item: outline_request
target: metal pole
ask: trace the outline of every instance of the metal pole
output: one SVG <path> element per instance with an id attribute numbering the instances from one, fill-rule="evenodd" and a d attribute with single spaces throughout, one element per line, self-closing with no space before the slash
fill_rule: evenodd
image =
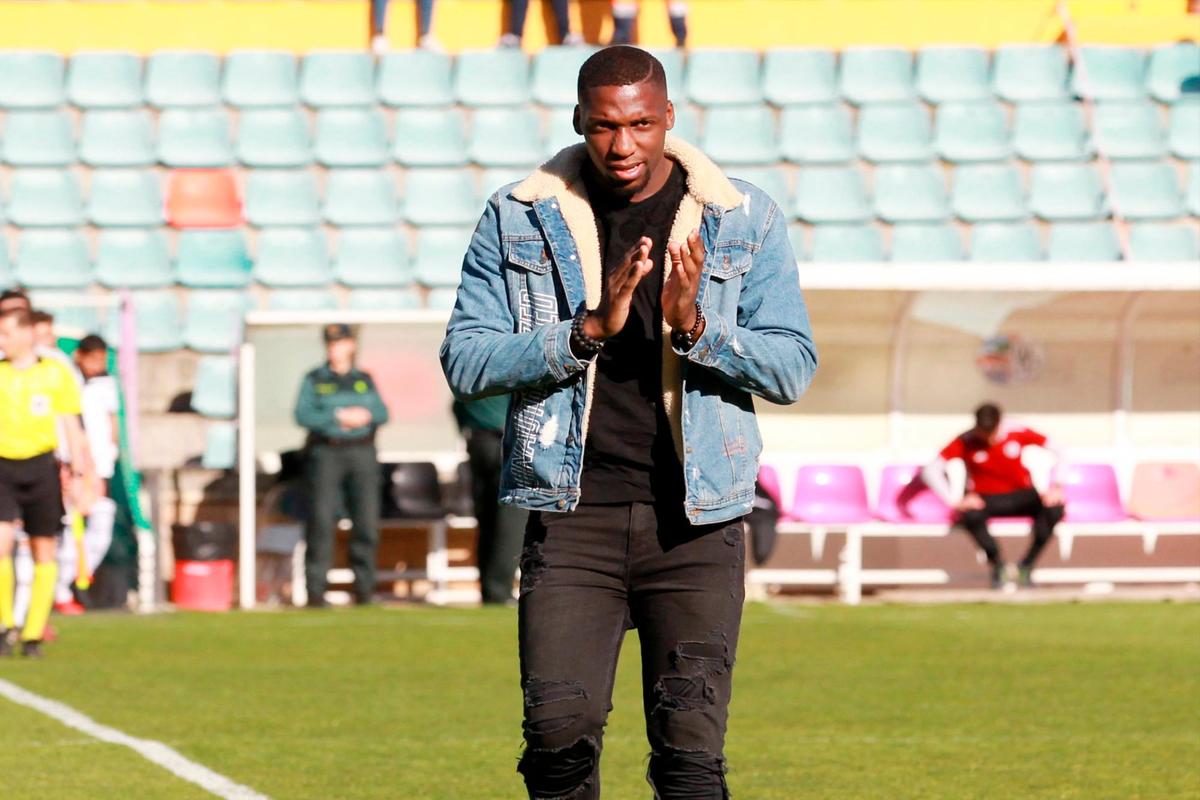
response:
<path id="1" fill-rule="evenodd" d="M 254 609 L 256 601 L 256 526 L 257 520 L 255 432 L 254 419 L 255 392 L 254 387 L 255 365 L 255 352 L 253 344 L 243 343 L 239 349 L 238 380 L 239 387 L 238 402 L 238 474 L 239 496 L 239 605 L 243 610 Z"/>

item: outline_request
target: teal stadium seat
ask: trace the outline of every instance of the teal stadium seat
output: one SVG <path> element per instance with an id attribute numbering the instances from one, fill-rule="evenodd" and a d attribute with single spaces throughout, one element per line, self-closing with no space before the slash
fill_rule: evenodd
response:
<path id="1" fill-rule="evenodd" d="M 860 108 L 858 122 L 858 152 L 864 159 L 875 162 L 926 161 L 934 156 L 929 113 L 922 105 L 914 103 L 882 103 L 865 105 Z"/>
<path id="2" fill-rule="evenodd" d="M 150 170 L 118 169 L 97 169 L 92 172 L 85 217 L 91 224 L 103 227 L 157 226 L 163 223 L 163 202 L 159 178 Z"/>
<path id="3" fill-rule="evenodd" d="M 912 223 L 893 226 L 890 259 L 895 262 L 943 262 L 962 261 L 964 257 L 963 243 L 959 232 L 953 225 L 943 224 Z"/>
<path id="4" fill-rule="evenodd" d="M 1106 262 L 1117 261 L 1121 259 L 1120 247 L 1114 226 L 1106 222 L 1063 222 L 1051 226 L 1048 247 L 1048 258 L 1052 261 L 1095 262 Z"/>
<path id="5" fill-rule="evenodd" d="M 671 135 L 695 145 L 700 142 L 700 128 L 699 113 L 696 107 L 686 103 L 681 102 L 674 105 L 675 111 L 675 124 L 671 131 Z"/>
<path id="6" fill-rule="evenodd" d="M 327 245 L 321 231 L 314 228 L 269 228 L 259 234 L 253 274 L 256 281 L 272 288 L 311 287 L 327 286 L 333 281 L 329 269 Z"/>
<path id="7" fill-rule="evenodd" d="M 412 289 L 353 289 L 348 294 L 348 308 L 355 310 L 378 311 L 404 311 L 422 309 L 422 303 L 420 295 Z"/>
<path id="8" fill-rule="evenodd" d="M 534 56 L 532 69 L 531 88 L 534 101 L 548 107 L 573 107 L 577 100 L 577 77 L 583 62 L 595 52 L 596 48 L 585 46 L 550 46 L 542 49 Z"/>
<path id="9" fill-rule="evenodd" d="M 1200 216 L 1200 161 L 1192 161 L 1189 166 L 1188 171 L 1188 180 L 1185 203 L 1187 211 L 1193 216 Z"/>
<path id="10" fill-rule="evenodd" d="M 1033 101 L 1061 100 L 1067 98 L 1068 60 L 1065 49 L 1058 45 L 1029 44 L 1002 45 L 995 50 L 992 85 L 993 91 L 1000 99 L 1013 103 L 1021 103 Z"/>
<path id="11" fill-rule="evenodd" d="M 1033 166 L 1029 199 L 1030 210 L 1038 217 L 1050 221 L 1089 220 L 1108 216 L 1108 209 L 1100 177 L 1092 166 L 1085 164 L 1063 164 L 1041 163 Z"/>
<path id="12" fill-rule="evenodd" d="M 821 103 L 832 103 L 838 100 L 838 91 L 835 54 L 830 50 L 811 48 L 770 49 L 764 53 L 762 87 L 764 98 L 773 105 L 784 107 L 798 105 Z"/>
<path id="13" fill-rule="evenodd" d="M 64 66 L 62 58 L 56 53 L 14 50 L 0 53 L 0 108 L 53 108 L 61 105 L 65 102 L 64 79 Z"/>
<path id="14" fill-rule="evenodd" d="M 1158 109 L 1147 101 L 1111 101 L 1096 104 L 1093 117 L 1094 139 L 1098 151 L 1110 159 L 1157 159 L 1166 154 L 1166 148 Z"/>
<path id="15" fill-rule="evenodd" d="M 870 224 L 822 224 L 814 227 L 812 241 L 811 260 L 815 262 L 878 262 L 883 260 L 883 244 L 882 235 L 878 228 Z"/>
<path id="16" fill-rule="evenodd" d="M 237 407 L 237 360 L 230 356 L 205 355 L 198 360 L 191 400 L 191 409 L 208 418 L 228 419 L 236 415 Z"/>
<path id="17" fill-rule="evenodd" d="M 795 193 L 795 216 L 812 223 L 838 223 L 865 222 L 871 219 L 873 214 L 861 171 L 855 166 L 845 167 L 812 167 L 799 170 Z"/>
<path id="18" fill-rule="evenodd" d="M 320 218 L 318 192 L 315 175 L 308 169 L 293 170 L 256 170 L 249 172 L 244 189 L 244 213 L 246 221 L 255 226 L 303 226 L 317 224 Z"/>
<path id="19" fill-rule="evenodd" d="M 644 48 L 661 62 L 663 66 L 668 86 L 668 97 L 678 105 L 684 102 L 685 91 L 685 58 L 683 50 L 679 48 L 652 48 Z"/>
<path id="20" fill-rule="evenodd" d="M 207 353 L 229 353 L 241 342 L 244 314 L 250 307 L 248 295 L 241 291 L 211 290 L 191 290 L 187 296 L 187 310 L 183 333 L 185 344 L 191 350 Z"/>
<path id="21" fill-rule="evenodd" d="M 762 165 L 774 163 L 779 159 L 779 149 L 774 116 L 765 105 L 749 106 L 717 106 L 709 109 L 706 114 L 704 130 L 701 140 L 701 149 L 717 162 L 723 165 Z"/>
<path id="22" fill-rule="evenodd" d="M 1022 262 L 1039 261 L 1043 259 L 1042 248 L 1037 228 L 1030 224 L 1022 222 L 975 223 L 971 230 L 971 260 L 987 262 Z"/>
<path id="23" fill-rule="evenodd" d="M 325 196 L 322 214 L 327 223 L 340 226 L 373 225 L 393 225 L 397 219 L 397 196 L 396 187 L 391 173 L 385 170 L 372 170 L 347 169 L 329 171 L 325 188 Z"/>
<path id="24" fill-rule="evenodd" d="M 8 289 L 15 285 L 15 279 L 13 275 L 12 259 L 9 254 L 9 246 L 7 237 L 0 230 L 0 289 Z"/>
<path id="25" fill-rule="evenodd" d="M 1007 221 L 1023 220 L 1028 217 L 1024 190 L 1019 170 L 1012 164 L 961 165 L 954 172 L 951 204 L 956 217 L 968 222 Z"/>
<path id="26" fill-rule="evenodd" d="M 1182 98 L 1200 93 L 1200 46 L 1195 42 L 1179 42 L 1158 47 L 1151 51 L 1148 62 L 1146 80 L 1147 89 L 1153 98 L 1164 103 L 1173 103 Z"/>
<path id="27" fill-rule="evenodd" d="M 217 105 L 221 102 L 220 79 L 220 63 L 214 52 L 182 51 L 158 51 L 147 58 L 144 92 L 147 103 L 158 108 L 197 107 L 208 107 Z"/>
<path id="28" fill-rule="evenodd" d="M 454 93 L 459 103 L 469 106 L 489 106 L 522 105 L 530 100 L 528 60 L 524 52 L 518 48 L 503 48 L 490 50 L 469 50 L 458 54 L 454 78 Z"/>
<path id="29" fill-rule="evenodd" d="M 476 187 L 472 174 L 465 169 L 410 169 L 405 176 L 403 218 L 413 225 L 472 225 L 478 221 L 481 210 L 476 204 Z"/>
<path id="30" fill-rule="evenodd" d="M 1169 147 L 1172 154 L 1181 159 L 1188 160 L 1200 160 L 1200 95 L 1195 98 L 1181 101 L 1171 107 L 1168 138 Z"/>
<path id="31" fill-rule="evenodd" d="M 53 314 L 56 333 L 61 336 L 81 336 L 93 333 L 101 333 L 103 329 L 100 317 L 100 311 L 113 315 L 116 298 L 111 296 L 109 307 L 79 304 L 80 293 L 74 290 L 38 290 L 30 295 L 35 308 L 43 309 Z"/>
<path id="32" fill-rule="evenodd" d="M 940 167 L 933 165 L 886 165 L 875 169 L 875 214 L 881 219 L 888 222 L 931 222 L 944 220 L 949 216 L 944 175 Z"/>
<path id="33" fill-rule="evenodd" d="M 690 51 L 686 65 L 686 94 L 691 101 L 702 106 L 741 105 L 762 102 L 760 79 L 760 57 L 756 51 L 729 49 L 698 49 Z"/>
<path id="34" fill-rule="evenodd" d="M 49 229 L 23 231 L 18 242 L 15 277 L 17 283 L 26 289 L 86 289 L 92 282 L 93 276 L 87 245 L 81 233 L 75 230 Z"/>
<path id="35" fill-rule="evenodd" d="M 222 95 L 226 103 L 240 108 L 295 105 L 298 100 L 295 56 L 286 52 L 248 50 L 231 52 L 225 57 L 222 85 Z"/>
<path id="36" fill-rule="evenodd" d="M 237 430 L 236 423 L 232 422 L 210 422 L 205 428 L 205 446 L 200 458 L 200 465 L 203 469 L 216 470 L 227 470 L 235 468 L 237 464 Z"/>
<path id="37" fill-rule="evenodd" d="M 7 217 L 11 223 L 23 227 L 66 227 L 83 223 L 82 200 L 78 181 L 73 173 L 67 170 L 27 169 L 12 171 Z"/>
<path id="38" fill-rule="evenodd" d="M 317 161 L 328 167 L 381 167 L 388 159 L 387 134 L 385 120 L 376 109 L 324 109 L 318 113 L 314 141 L 314 150 Z"/>
<path id="39" fill-rule="evenodd" d="M 504 186 L 524 180 L 531 172 L 526 168 L 490 168 L 482 171 L 479 182 L 479 193 L 477 197 L 480 206 L 490 198 L 492 194 Z M 478 210 L 482 212 L 481 206 Z"/>
<path id="40" fill-rule="evenodd" d="M 76 158 L 74 137 L 71 128 L 71 122 L 65 114 L 50 110 L 9 111 L 4 120 L 3 137 L 0 141 L 0 160 L 15 167 L 61 167 L 74 163 Z"/>
<path id="41" fill-rule="evenodd" d="M 334 264 L 334 275 L 341 284 L 354 288 L 375 287 L 399 287 L 411 285 L 413 279 L 406 238 L 393 227 L 383 228 L 350 228 L 340 232 Z"/>
<path id="42" fill-rule="evenodd" d="M 159 118 L 158 143 L 158 160 L 166 166 L 200 168 L 228 166 L 233 162 L 229 117 L 225 111 L 218 109 L 169 109 L 162 112 Z"/>
<path id="43" fill-rule="evenodd" d="M 169 352 L 183 348 L 182 317 L 179 300 L 172 290 L 148 290 L 131 293 L 136 325 L 136 344 L 139 351 L 145 353 Z M 111 345 L 121 345 L 119 314 L 109 314 L 106 326 L 105 337 Z"/>
<path id="44" fill-rule="evenodd" d="M 300 100 L 310 107 L 364 106 L 373 105 L 375 101 L 374 71 L 371 57 L 364 51 L 313 51 L 304 56 L 300 69 Z"/>
<path id="45" fill-rule="evenodd" d="M 931 103 L 961 102 L 991 99 L 989 54 L 982 48 L 949 46 L 928 46 L 917 54 L 916 75 L 917 91 L 922 98 Z"/>
<path id="46" fill-rule="evenodd" d="M 240 113 L 235 147 L 237 159 L 241 164 L 251 167 L 297 167 L 309 165 L 313 161 L 311 141 L 307 120 L 297 108 L 285 109 L 249 109 Z"/>
<path id="47" fill-rule="evenodd" d="M 540 119 L 536 112 L 529 108 L 490 108 L 476 110 L 473 115 L 472 127 L 468 150 L 471 161 L 482 166 L 512 166 L 537 164 L 541 159 L 544 151 Z"/>
<path id="48" fill-rule="evenodd" d="M 78 151 L 80 161 L 92 167 L 141 167 L 153 165 L 158 158 L 149 114 L 142 110 L 95 110 L 85 114 L 82 120 Z"/>
<path id="49" fill-rule="evenodd" d="M 460 109 L 433 109 L 415 108 L 400 111 L 395 115 L 393 141 L 391 151 L 392 158 L 398 163 L 407 166 L 459 166 L 468 163 L 466 125 L 463 113 Z"/>
<path id="50" fill-rule="evenodd" d="M 1067 101 L 1024 102 L 1017 106 L 1014 119 L 1013 143 L 1016 154 L 1025 160 L 1034 161 L 1077 161 L 1090 158 L 1092 147 L 1082 108 L 1079 104 Z"/>
<path id="51" fill-rule="evenodd" d="M 423 50 L 392 51 L 381 58 L 378 66 L 377 93 L 379 99 L 383 104 L 394 107 L 433 106 L 445 106 L 455 102 L 452 77 L 453 62 L 449 55 Z"/>
<path id="52" fill-rule="evenodd" d="M 179 233 L 176 256 L 176 281 L 189 288 L 240 288 L 248 285 L 251 273 L 251 263 L 243 233 L 239 230 L 184 230 Z"/>
<path id="53" fill-rule="evenodd" d="M 1178 225 L 1159 223 L 1138 223 L 1130 226 L 1129 241 L 1131 259 L 1139 261 L 1148 261 L 1187 262 L 1193 264 L 1200 260 L 1200 238 L 1194 225 Z"/>
<path id="54" fill-rule="evenodd" d="M 1183 198 L 1175 168 L 1168 162 L 1123 162 L 1112 165 L 1110 176 L 1113 206 L 1124 218 L 1132 220 L 1147 220 L 1172 219 L 1184 214 Z"/>
<path id="55" fill-rule="evenodd" d="M 840 93 L 848 101 L 857 105 L 872 103 L 903 102 L 911 101 L 915 96 L 911 53 L 907 50 L 896 48 L 851 46 L 842 51 L 840 78 Z"/>
<path id="56" fill-rule="evenodd" d="M 1072 89 L 1077 96 L 1094 100 L 1132 100 L 1144 98 L 1145 92 L 1146 57 L 1140 49 L 1102 45 L 1084 45 L 1079 48 L 1079 63 L 1075 64 L 1072 76 Z"/>
<path id="57" fill-rule="evenodd" d="M 936 150 L 943 159 L 953 162 L 1003 161 L 1010 157 L 1012 150 L 1005 111 L 999 104 L 991 101 L 973 102 L 954 102 L 943 103 L 937 110 L 935 140 Z"/>
<path id="58" fill-rule="evenodd" d="M 100 283 L 110 288 L 165 288 L 174 282 L 165 233 L 160 230 L 135 228 L 102 230 L 99 235 L 95 265 L 95 276 Z"/>
<path id="59" fill-rule="evenodd" d="M 460 279 L 462 262 L 474 230 L 466 227 L 434 227 L 421 229 L 418 234 L 416 257 L 414 263 L 414 272 L 416 279 L 421 285 L 432 288 L 453 288 L 458 286 Z"/>
<path id="60" fill-rule="evenodd" d="M 780 143 L 782 156 L 789 161 L 800 164 L 827 164 L 848 163 L 856 158 L 856 149 L 849 111 L 841 104 L 814 104 L 787 107 L 782 111 Z"/>
<path id="61" fill-rule="evenodd" d="M 792 206 L 786 170 L 779 166 L 735 168 L 730 171 L 730 177 L 747 181 L 767 193 L 786 215 Z"/>
<path id="62" fill-rule="evenodd" d="M 426 299 L 426 308 L 430 310 L 447 311 L 451 311 L 455 306 L 457 299 L 457 287 L 454 288 L 444 287 L 431 289 L 428 293 Z"/>
<path id="63" fill-rule="evenodd" d="M 788 239 L 794 255 L 797 261 L 805 260 L 809 256 L 807 244 L 805 240 L 806 236 L 804 226 L 794 223 L 788 226 Z"/>
<path id="64" fill-rule="evenodd" d="M 336 297 L 326 289 L 275 289 L 268 294 L 266 306 L 268 310 L 300 312 L 336 310 L 339 306 Z"/>
<path id="65" fill-rule="evenodd" d="M 548 128 L 543 152 L 546 158 L 553 156 L 564 148 L 583 141 L 581 135 L 575 132 L 573 125 L 573 109 L 567 108 L 555 108 L 550 110 Z M 678 112 L 677 108 L 676 128 L 679 128 Z M 672 135 L 677 135 L 673 129 Z"/>
<path id="66" fill-rule="evenodd" d="M 84 109 L 99 108 L 130 108 L 143 105 L 142 76 L 142 66 L 140 58 L 133 53 L 117 52 L 78 52 L 71 57 L 67 72 L 67 96 L 70 104 Z"/>

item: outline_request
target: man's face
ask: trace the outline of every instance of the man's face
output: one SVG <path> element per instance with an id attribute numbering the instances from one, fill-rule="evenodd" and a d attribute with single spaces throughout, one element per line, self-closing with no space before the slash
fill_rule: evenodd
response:
<path id="1" fill-rule="evenodd" d="M 15 317 L 0 317 L 0 348 L 8 358 L 20 358 L 31 352 L 34 346 L 33 326 L 20 326 Z"/>
<path id="2" fill-rule="evenodd" d="M 105 373 L 107 366 L 107 350 L 99 349 L 85 352 L 77 351 L 75 355 L 76 364 L 85 378 L 91 378 Z"/>
<path id="3" fill-rule="evenodd" d="M 332 362 L 345 362 L 353 360 L 356 350 L 356 343 L 354 339 L 350 338 L 341 338 L 326 344 L 328 360 Z"/>
<path id="4" fill-rule="evenodd" d="M 56 347 L 57 343 L 54 335 L 52 323 L 46 322 L 38 322 L 33 326 L 34 342 L 37 347 L 48 348 Z"/>
<path id="5" fill-rule="evenodd" d="M 626 197 L 635 197 L 648 186 L 653 176 L 664 167 L 664 143 L 666 134 L 674 125 L 674 111 L 664 89 L 649 81 L 619 86 L 602 86 L 587 90 L 575 110 L 575 127 L 584 137 L 590 158 L 601 179 L 614 193 Z"/>

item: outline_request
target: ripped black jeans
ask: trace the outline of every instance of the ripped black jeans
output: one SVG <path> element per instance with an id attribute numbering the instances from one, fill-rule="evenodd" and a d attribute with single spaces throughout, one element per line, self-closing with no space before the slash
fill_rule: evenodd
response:
<path id="1" fill-rule="evenodd" d="M 526 746 L 518 766 L 531 799 L 590 800 L 600 797 L 599 761 L 620 647 L 626 630 L 637 627 L 641 645 L 643 696 L 647 735 L 651 749 L 647 779 L 657 800 L 723 800 L 729 797 L 723 751 L 734 661 L 744 598 L 744 538 L 742 521 L 692 527 L 679 509 L 664 511 L 647 504 L 626 505 L 581 505 L 572 513 L 532 513 L 525 535 L 519 605 L 519 638 Z"/>

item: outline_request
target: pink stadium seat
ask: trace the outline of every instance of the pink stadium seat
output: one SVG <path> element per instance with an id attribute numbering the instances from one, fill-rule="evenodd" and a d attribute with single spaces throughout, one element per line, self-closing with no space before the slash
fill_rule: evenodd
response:
<path id="1" fill-rule="evenodd" d="M 1132 515 L 1142 520 L 1200 520 L 1200 465 L 1193 463 L 1141 463 L 1135 467 L 1130 495 L 1129 510 Z"/>
<path id="2" fill-rule="evenodd" d="M 1107 522 L 1125 520 L 1128 516 L 1121 501 L 1115 472 L 1110 464 L 1073 464 L 1058 468 L 1058 478 L 1064 490 L 1066 506 L 1065 520 L 1069 522 Z"/>
<path id="3" fill-rule="evenodd" d="M 242 205 L 233 173 L 227 170 L 179 169 L 170 173 L 167 186 L 166 215 L 169 224 L 178 228 L 222 228 L 242 225 Z"/>
<path id="4" fill-rule="evenodd" d="M 761 465 L 758 476 L 758 481 L 766 493 L 774 500 L 778 507 L 782 517 L 786 515 L 786 510 L 783 506 L 781 490 L 781 484 L 778 472 L 775 467 L 768 465 Z"/>
<path id="5" fill-rule="evenodd" d="M 883 520 L 896 523 L 949 523 L 953 516 L 952 512 L 924 483 L 920 476 L 920 467 L 909 465 L 890 465 L 884 468 L 881 477 L 879 500 L 874 515 Z"/>
<path id="6" fill-rule="evenodd" d="M 864 478 L 860 467 L 843 465 L 812 465 L 802 467 L 797 473 L 796 490 L 791 511 L 792 518 L 811 523 L 840 523 L 863 522 L 871 519 Z"/>

